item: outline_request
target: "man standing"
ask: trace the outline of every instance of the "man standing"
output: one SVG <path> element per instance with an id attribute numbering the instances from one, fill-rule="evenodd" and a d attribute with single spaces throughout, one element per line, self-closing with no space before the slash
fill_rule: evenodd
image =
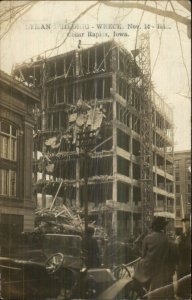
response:
<path id="1" fill-rule="evenodd" d="M 83 248 L 85 252 L 85 262 L 87 267 L 90 268 L 96 268 L 100 267 L 101 263 L 100 256 L 100 252 L 97 240 L 93 237 L 94 233 L 94 228 L 90 226 L 88 226 L 87 230 L 87 234 L 83 241 Z"/>
<path id="2" fill-rule="evenodd" d="M 146 236 L 143 241 L 143 251 L 141 260 L 138 263 L 135 268 L 134 279 L 138 282 L 145 285 L 150 292 L 158 289 L 160 290 L 156 294 L 152 293 L 149 293 L 148 299 L 174 299 L 174 295 L 173 288 L 167 292 L 167 290 L 160 289 L 168 284 L 173 284 L 173 274 L 175 270 L 175 265 L 178 259 L 177 246 L 169 241 L 166 235 L 165 230 L 167 223 L 168 223 L 164 217 L 155 217 L 153 221 L 151 226 L 152 232 L 147 235 Z"/>
<path id="3" fill-rule="evenodd" d="M 178 285 L 177 292 L 177 296 L 181 298 L 182 299 L 190 299 L 191 295 L 191 281 L 190 277 L 186 277 L 186 276 L 191 274 L 191 239 L 190 220 L 190 216 L 188 215 L 181 220 L 183 223 L 184 227 L 184 231 L 182 235 L 181 236 L 178 247 L 179 247 L 179 263 L 177 273 Z"/>

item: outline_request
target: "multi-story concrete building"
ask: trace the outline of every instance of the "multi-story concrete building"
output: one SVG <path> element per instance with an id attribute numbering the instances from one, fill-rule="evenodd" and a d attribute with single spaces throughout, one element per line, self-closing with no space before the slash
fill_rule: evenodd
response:
<path id="1" fill-rule="evenodd" d="M 176 205 L 176 226 L 177 230 L 182 230 L 182 224 L 180 220 L 182 219 L 185 214 L 190 214 L 191 210 L 191 151 L 189 150 L 185 150 L 183 151 L 176 151 L 174 154 L 175 177 L 175 183 Z"/>
<path id="2" fill-rule="evenodd" d="M 111 41 L 101 44 L 97 44 L 89 49 L 80 49 L 47 59 L 40 58 L 29 64 L 25 63 L 16 67 L 13 75 L 24 81 L 34 89 L 38 89 L 41 93 L 41 103 L 37 110 L 38 120 L 36 149 L 44 153 L 41 161 L 37 160 L 34 171 L 43 170 L 46 160 L 49 167 L 50 180 L 47 180 L 45 175 L 35 186 L 37 192 L 41 192 L 43 187 L 45 193 L 55 195 L 59 187 L 59 196 L 62 196 L 65 204 L 82 208 L 84 203 L 84 162 L 76 154 L 76 148 L 74 144 L 67 142 L 66 131 L 70 126 L 69 113 L 80 99 L 84 101 L 91 106 L 99 109 L 106 115 L 101 125 L 96 149 L 92 151 L 88 171 L 88 191 L 89 217 L 99 223 L 109 230 L 112 228 L 116 233 L 124 235 L 138 232 L 140 228 L 142 199 L 141 190 L 141 166 L 143 113 L 142 109 L 143 103 L 142 90 L 140 84 L 141 71 L 135 61 L 133 55 L 115 42 Z M 150 166 L 153 174 L 152 183 L 153 208 L 157 214 L 164 214 L 173 220 L 174 216 L 173 163 L 173 122 L 172 111 L 157 93 L 152 89 L 151 96 L 152 121 L 148 124 L 152 132 L 151 151 L 150 158 L 152 162 Z"/>
<path id="3" fill-rule="evenodd" d="M 24 231 L 32 230 L 34 227 L 34 205 L 32 197 L 32 160 L 33 138 L 34 117 L 33 112 L 33 107 L 35 103 L 40 102 L 36 93 L 32 93 L 30 89 L 15 81 L 12 77 L 1 71 L 0 76 L 0 226 L 1 238 L 4 237 L 7 243 L 11 243 L 12 235 Z"/>

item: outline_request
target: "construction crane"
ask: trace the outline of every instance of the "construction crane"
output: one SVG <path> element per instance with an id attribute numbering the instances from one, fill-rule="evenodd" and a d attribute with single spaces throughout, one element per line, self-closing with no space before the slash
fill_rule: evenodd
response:
<path id="1" fill-rule="evenodd" d="M 153 139 L 153 116 L 151 94 L 151 73 L 150 50 L 150 40 L 149 33 L 142 33 L 139 37 L 138 42 L 139 46 L 139 50 L 138 61 L 141 72 L 141 87 L 142 91 L 141 112 L 141 147 L 140 151 L 141 173 L 141 195 L 142 217 L 142 232 L 144 232 L 149 226 L 153 217 L 154 213 L 153 185 L 153 153 L 152 149 Z"/>

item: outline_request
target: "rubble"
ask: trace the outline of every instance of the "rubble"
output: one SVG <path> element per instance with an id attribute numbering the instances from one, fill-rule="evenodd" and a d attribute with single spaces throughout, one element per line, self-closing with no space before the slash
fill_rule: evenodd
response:
<path id="1" fill-rule="evenodd" d="M 45 208 L 37 209 L 35 213 L 35 225 L 36 223 L 35 231 L 45 233 L 45 232 L 58 233 L 66 233 L 70 234 L 74 233 L 82 235 L 83 231 L 83 221 L 79 216 L 79 215 L 74 212 L 69 211 L 64 205 L 59 205 L 61 206 L 57 206 L 53 207 L 50 211 L 50 208 Z"/>
<path id="2" fill-rule="evenodd" d="M 83 215 L 83 211 L 78 211 L 74 208 L 69 209 L 64 205 L 60 205 L 58 206 L 54 206 L 50 211 L 50 208 L 43 208 L 35 210 L 35 233 L 39 234 L 48 233 L 55 233 L 72 234 L 83 235 L 84 231 L 84 219 L 79 215 Z M 95 228 L 95 237 L 100 238 L 108 239 L 108 236 L 103 227 L 95 225 L 94 222 L 89 224 Z"/>

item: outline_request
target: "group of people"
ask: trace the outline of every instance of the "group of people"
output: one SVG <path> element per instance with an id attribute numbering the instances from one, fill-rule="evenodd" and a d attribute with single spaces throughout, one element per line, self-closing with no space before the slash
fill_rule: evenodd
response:
<path id="1" fill-rule="evenodd" d="M 144 237 L 142 245 L 142 254 L 141 258 L 136 265 L 133 278 L 134 285 L 138 292 L 141 292 L 140 296 L 142 297 L 144 290 L 148 300 L 149 299 L 170 300 L 175 299 L 175 293 L 178 300 L 183 299 L 181 300 L 191 299 L 191 280 L 190 276 L 191 270 L 191 245 L 190 222 L 190 217 L 186 216 L 182 221 L 185 229 L 179 240 L 175 241 L 171 241 L 166 234 L 166 226 L 168 223 L 164 217 L 155 217 L 151 226 L 151 232 Z M 94 233 L 94 228 L 88 226 L 87 233 L 87 237 L 85 241 L 86 257 L 86 264 L 88 268 L 97 268 L 101 266 L 100 250 L 96 239 L 93 237 Z M 173 279 L 172 277 L 176 275 L 178 276 Z"/>
<path id="2" fill-rule="evenodd" d="M 188 216 L 181 220 L 184 224 L 185 230 L 181 236 L 179 242 L 170 241 L 166 234 L 166 226 L 168 222 L 162 217 L 157 217 L 153 220 L 150 233 L 144 238 L 143 243 L 142 255 L 141 259 L 137 264 L 135 268 L 134 277 L 135 285 L 138 287 L 142 285 L 146 287 L 147 291 L 147 299 L 160 299 L 158 300 L 175 299 L 175 294 L 178 299 L 191 299 L 191 282 L 190 275 L 191 271 L 190 267 L 191 263 L 191 250 L 190 227 L 190 218 Z M 177 278 L 172 279 L 174 274 L 177 274 Z M 143 292 L 143 289 L 139 290 Z"/>

